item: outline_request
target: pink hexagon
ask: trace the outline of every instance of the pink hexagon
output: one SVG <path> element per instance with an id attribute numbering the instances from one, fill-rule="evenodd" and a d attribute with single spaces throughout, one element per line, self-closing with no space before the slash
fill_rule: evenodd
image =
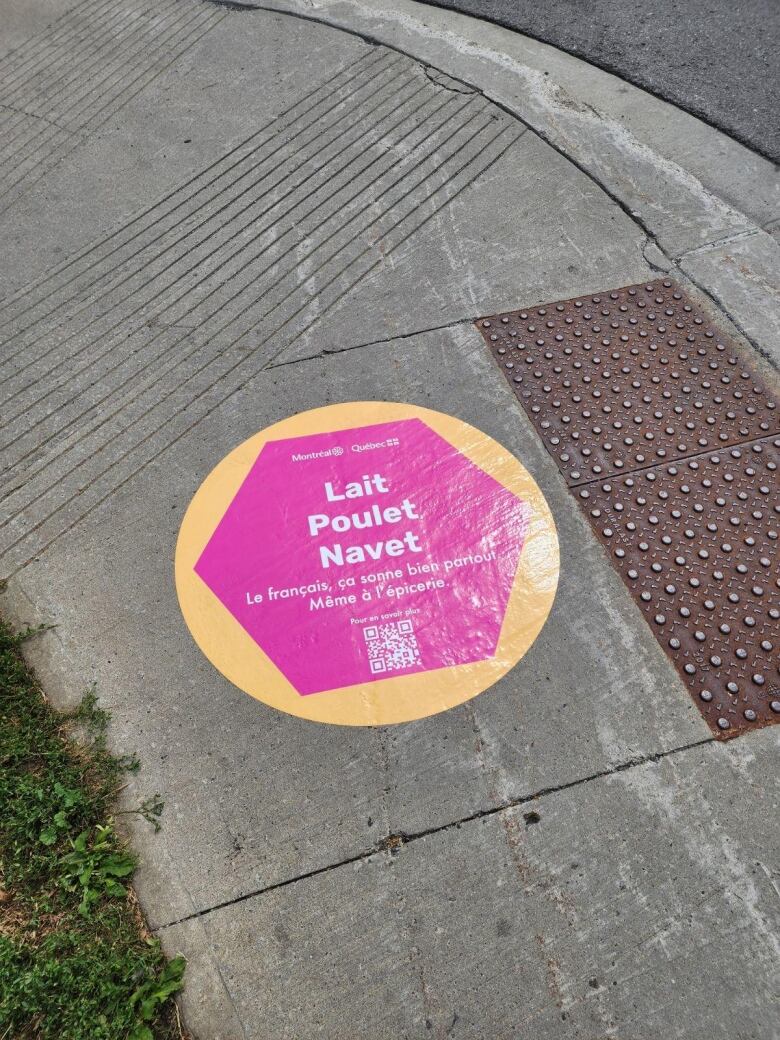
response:
<path id="1" fill-rule="evenodd" d="M 527 528 L 529 507 L 417 418 L 267 442 L 199 558 L 194 570 L 301 695 L 487 659 L 494 655 Z"/>

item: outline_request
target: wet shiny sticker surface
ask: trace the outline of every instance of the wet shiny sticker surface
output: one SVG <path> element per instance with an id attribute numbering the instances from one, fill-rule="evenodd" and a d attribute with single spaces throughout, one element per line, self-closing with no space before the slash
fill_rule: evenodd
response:
<path id="1" fill-rule="evenodd" d="M 378 402 L 357 402 L 314 410 L 276 424 L 236 448 L 209 475 L 193 499 L 182 524 L 176 555 L 177 590 L 184 617 L 198 645 L 224 675 L 246 692 L 284 711 L 319 721 L 358 725 L 379 725 L 427 716 L 461 703 L 491 685 L 523 656 L 540 630 L 552 604 L 558 577 L 558 551 L 553 521 L 543 495 L 520 463 L 490 437 L 449 416 L 416 407 Z"/>

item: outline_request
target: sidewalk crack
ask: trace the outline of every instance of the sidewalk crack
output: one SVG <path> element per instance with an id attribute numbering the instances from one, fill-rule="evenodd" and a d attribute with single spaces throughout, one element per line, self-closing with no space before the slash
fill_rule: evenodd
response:
<path id="1" fill-rule="evenodd" d="M 481 94 L 478 89 L 469 85 L 453 79 L 434 67 L 419 62 L 420 66 L 425 77 L 434 85 L 442 88 L 453 93 L 470 95 Z M 437 78 L 437 74 L 443 78 Z"/>
<path id="2" fill-rule="evenodd" d="M 211 913 L 325 874 L 345 866 L 367 861 L 379 855 L 392 858 L 405 846 L 432 835 L 459 829 L 465 824 L 500 815 L 512 809 L 550 795 L 570 790 L 585 784 L 649 764 L 655 764 L 671 756 L 713 744 L 721 745 L 713 735 L 688 744 L 662 751 L 635 756 L 613 766 L 567 782 L 542 788 L 531 794 L 505 800 L 490 808 L 479 810 L 450 822 L 413 832 L 400 832 L 389 835 L 370 848 L 338 861 L 229 899 L 224 900 L 211 906 L 157 926 L 153 931 L 158 932 L 206 916 Z"/>
<path id="3" fill-rule="evenodd" d="M 260 6 L 250 3 L 240 2 L 240 0 L 204 0 L 209 4 L 229 10 L 239 12 L 264 10 Z"/>
<path id="4" fill-rule="evenodd" d="M 324 348 L 313 354 L 303 357 L 269 363 L 264 369 L 268 370 L 318 360 L 348 352 L 382 344 L 400 341 L 431 333 L 474 323 L 476 317 L 464 317 L 455 319 L 447 323 L 388 336 L 345 347 Z"/>
<path id="5" fill-rule="evenodd" d="M 709 241 L 687 250 L 681 253 L 674 258 L 674 262 L 677 263 L 692 256 L 723 246 L 754 237 L 760 233 L 762 229 L 757 227 L 752 229 L 739 232 Z"/>

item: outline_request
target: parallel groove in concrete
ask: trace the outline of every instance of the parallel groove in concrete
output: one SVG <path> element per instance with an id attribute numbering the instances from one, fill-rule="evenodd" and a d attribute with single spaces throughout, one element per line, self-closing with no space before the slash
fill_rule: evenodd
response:
<path id="1" fill-rule="evenodd" d="M 219 266 L 208 274 L 213 274 L 228 262 L 219 255 L 224 246 L 235 240 L 250 226 L 254 232 L 259 220 L 310 179 L 310 175 L 258 213 L 252 212 L 255 206 L 272 193 L 273 189 L 292 180 L 285 172 L 291 160 L 312 147 L 323 148 L 321 138 L 355 113 L 348 109 L 334 122 L 322 128 L 322 116 L 313 119 L 304 129 L 314 124 L 318 127 L 311 140 L 263 172 L 237 193 L 235 189 L 243 179 L 256 175 L 258 158 L 256 151 L 250 152 L 230 169 L 233 173 L 240 164 L 246 164 L 244 171 L 237 174 L 214 195 L 201 201 L 196 209 L 184 218 L 191 224 L 208 205 L 228 198 L 204 219 L 180 233 L 181 223 L 177 222 L 129 257 L 124 257 L 86 286 L 77 285 L 76 292 L 81 296 L 98 282 L 109 282 L 98 295 L 89 297 L 81 306 L 68 312 L 66 318 L 70 323 L 83 312 L 104 304 L 103 310 L 79 324 L 75 332 L 55 343 L 38 359 L 33 358 L 20 369 L 19 374 L 75 340 L 77 349 L 64 355 L 45 371 L 35 374 L 6 397 L 6 405 L 44 380 L 45 392 L 33 401 L 23 401 L 21 409 L 8 415 L 0 425 L 2 430 L 81 374 L 83 369 L 69 370 L 64 381 L 50 385 L 49 381 L 57 372 L 98 344 L 104 353 L 87 357 L 87 366 L 91 367 L 112 351 L 110 346 L 103 350 L 106 335 L 123 326 L 140 311 L 149 307 L 149 296 L 158 297 L 162 288 L 169 290 L 215 255 L 219 258 Z M 212 248 L 162 287 L 159 280 L 184 260 L 189 259 L 204 242 Z M 154 270 L 153 265 L 205 227 L 206 233 L 201 239 L 186 246 L 159 270 Z M 166 300 L 162 309 L 154 312 L 155 318 L 169 310 L 207 279 L 205 275 L 171 301 Z M 94 337 L 85 343 L 79 343 L 84 332 L 96 325 L 108 314 L 118 317 L 108 329 L 98 329 Z M 151 270 L 152 274 L 122 297 L 117 297 L 117 289 Z M 245 224 L 230 232 L 227 238 L 212 246 L 211 242 L 248 212 L 250 216 Z M 252 194 L 270 175 L 281 169 L 280 177 L 256 196 Z M 145 290 L 150 290 L 131 311 L 123 313 L 122 306 Z M 223 215 L 248 194 L 250 200 L 236 212 Z M 169 232 L 177 236 L 155 252 L 154 249 Z M 368 110 L 368 114 L 389 101 L 396 102 L 396 96 L 388 99 L 380 95 L 380 104 Z M 61 312 L 67 301 L 63 301 L 46 315 Z M 271 141 L 271 158 L 276 156 L 276 141 Z M 25 433 L 30 433 L 35 426 L 25 425 Z M 315 174 L 324 168 L 324 163 L 315 168 Z M 38 321 L 24 330 L 40 326 Z M 136 259 L 138 263 L 130 268 L 130 261 Z M 380 76 L 375 74 L 373 88 Z M 118 274 L 119 281 L 111 281 Z"/>
<path id="2" fill-rule="evenodd" d="M 473 183 L 476 178 L 484 173 L 502 157 L 518 138 L 513 138 L 491 157 L 489 161 L 468 179 L 461 183 L 444 202 L 435 208 L 386 252 L 385 257 L 400 246 L 438 212 L 441 207 L 454 199 Z M 63 534 L 74 527 L 89 515 L 112 495 L 117 490 L 143 470 L 157 456 L 153 454 L 141 464 L 125 476 L 113 487 L 99 498 L 83 512 L 77 516 L 36 551 L 34 555 L 45 551 Z M 204 412 L 191 423 L 174 434 L 172 438 L 160 445 L 159 452 L 165 451 L 188 433 L 204 418 L 208 416 L 242 388 L 243 383 L 239 381 L 213 403 L 207 401 Z M 380 258 L 349 284 L 345 290 L 333 299 L 321 313 L 326 313 L 368 274 L 382 263 Z M 163 424 L 146 435 L 135 447 L 141 447 L 155 434 L 161 431 L 172 419 L 166 419 Z M 315 325 L 319 318 L 318 316 L 298 330 L 300 335 Z M 47 520 L 43 520 L 30 529 L 30 534 L 38 530 Z M 198 392 L 195 402 L 201 399 L 211 387 Z M 264 366 L 260 366 L 246 377 L 250 379 L 260 372 Z M 97 474 L 100 478 L 112 469 L 113 465 Z M 30 557 L 17 566 L 18 570 L 34 557 Z M 240 363 L 236 363 L 230 370 L 230 375 Z M 80 495 L 84 488 L 77 490 L 76 495 Z M 462 174 L 464 166 L 456 172 Z M 14 544 L 14 549 L 19 543 L 18 539 Z M 429 201 L 434 196 L 430 196 L 424 201 Z M 286 348 L 281 347 L 279 353 Z M 54 512 L 60 512 L 61 507 Z"/>
<path id="3" fill-rule="evenodd" d="M 101 70 L 109 72 L 98 84 L 103 88 L 111 82 L 111 76 L 126 67 L 143 44 L 148 45 L 151 39 L 150 28 L 162 33 L 164 41 L 179 25 L 179 19 L 188 13 L 188 9 L 169 0 L 157 11 L 157 21 L 151 24 L 144 20 L 144 9 L 124 11 L 114 18 L 113 8 L 108 8 L 108 21 L 103 24 L 90 20 L 81 34 L 60 39 L 55 54 L 46 56 L 31 67 L 20 67 L 17 76 L 3 84 L 3 99 L 5 103 L 26 104 L 31 110 L 40 107 L 34 114 L 49 117 L 56 113 L 71 129 L 81 126 L 90 107 L 81 103 L 94 90 L 88 86 L 93 76 L 98 77 Z M 18 124 L 21 119 L 6 118 L 5 123 Z M 13 137 L 4 143 L 12 143 Z"/>
<path id="4" fill-rule="evenodd" d="M 296 287 L 292 287 L 287 295 L 282 299 L 281 304 L 277 304 L 272 310 L 276 310 L 276 307 L 280 306 L 288 301 L 292 296 L 295 292 Z M 120 385 L 120 389 L 132 383 L 135 373 L 129 377 Z M 353 236 L 346 244 L 343 248 L 337 251 L 341 252 L 343 249 L 352 244 L 357 236 Z M 184 358 L 180 359 L 176 361 L 175 367 L 177 367 L 185 361 L 189 359 L 189 355 Z M 73 422 L 78 422 L 82 421 L 84 417 L 84 413 L 80 413 Z M 282 278 L 283 279 L 288 275 L 293 273 L 293 269 L 286 271 Z M 175 345 L 178 345 L 178 343 L 182 342 L 188 337 L 184 336 L 177 340 Z M 130 403 L 137 398 L 138 394 L 136 392 L 132 398 L 130 398 Z M 241 311 L 237 317 L 242 317 L 246 310 L 246 308 Z M 106 398 L 102 398 L 97 403 L 98 405 L 103 404 Z M 326 259 L 326 262 L 331 259 L 338 254 L 334 254 Z M 152 360 L 156 362 L 160 360 L 160 355 Z M 125 407 L 127 405 L 128 401 L 123 402 L 121 407 Z M 477 133 L 484 129 L 484 125 L 478 129 Z M 236 318 L 230 320 L 229 324 L 233 324 Z M 167 353 L 170 347 L 166 347 L 164 353 Z M 335 277 L 337 277 L 343 272 L 340 270 Z M 465 143 L 471 143 L 472 137 Z M 223 303 L 219 308 L 220 311 L 224 305 Z M 392 185 L 394 188 L 396 182 Z M 414 185 L 415 188 L 419 185 Z M 223 332 L 223 329 L 218 330 Z M 115 412 L 111 415 L 116 414 Z M 253 306 L 252 304 L 248 306 Z M 175 327 L 174 325 L 170 327 Z"/>
<path id="5" fill-rule="evenodd" d="M 30 407 L 37 405 L 45 400 L 54 392 L 64 386 L 72 380 L 87 371 L 92 369 L 96 362 L 108 357 L 112 352 L 111 346 L 97 357 L 89 358 L 84 368 L 77 370 L 69 375 L 64 382 L 57 385 L 49 390 L 36 400 L 23 405 L 22 410 L 15 415 L 11 417 L 11 420 L 24 417 L 24 436 L 28 435 L 37 427 L 38 423 L 34 423 L 31 425 L 26 421 L 29 414 Z M 203 263 L 214 255 L 218 255 L 226 243 L 222 243 L 211 249 L 209 253 L 204 257 L 192 264 L 184 273 L 186 275 L 200 267 Z M 59 435 L 66 431 L 72 425 L 78 423 L 82 423 L 85 417 L 86 412 L 80 412 L 64 426 L 52 432 L 52 436 L 55 433 Z M 130 315 L 125 316 L 118 321 L 107 331 L 112 331 L 119 326 L 124 324 L 135 312 L 145 306 L 142 302 L 141 307 L 136 308 Z M 142 286 L 152 285 L 155 295 L 159 292 L 160 288 L 157 280 L 158 276 L 153 276 Z M 176 297 L 174 301 L 166 306 L 165 310 L 167 310 L 176 303 L 180 302 L 181 299 L 192 291 L 192 286 L 183 293 Z M 220 256 L 218 266 L 210 274 L 218 273 L 227 262 L 225 259 Z M 120 389 L 132 382 L 137 373 L 133 373 L 120 385 Z M 98 406 L 104 404 L 108 398 L 112 396 L 115 391 L 111 391 L 97 402 Z M 74 359 L 72 357 L 66 357 L 64 360 L 56 365 L 55 369 L 59 368 L 61 364 L 66 364 Z M 46 410 L 45 419 L 48 420 L 54 414 L 56 410 Z M 90 345 L 101 343 L 103 334 L 99 334 Z M 239 235 L 240 231 L 232 233 L 227 242 L 231 241 Z M 292 251 L 288 249 L 280 258 L 276 258 L 275 263 Z M 77 391 L 80 399 L 83 392 L 83 388 L 78 386 Z M 176 284 L 184 275 L 180 275 L 170 284 Z M 298 207 L 292 207 L 282 215 L 285 216 Z M 203 277 L 196 285 L 195 288 L 207 280 Z M 162 355 L 158 355 L 153 359 L 155 362 L 161 360 Z M 184 254 L 187 258 L 192 253 L 192 248 Z M 260 254 L 250 258 L 250 262 L 256 260 Z M 85 348 L 81 347 L 76 354 L 81 354 Z M 417 114 L 417 109 L 411 115 L 412 120 Z M 217 288 L 221 288 L 226 282 L 222 281 Z M 45 378 L 47 379 L 51 376 L 52 372 L 48 372 Z M 29 456 L 25 455 L 18 461 L 23 461 Z M 217 289 L 212 289 L 208 295 L 212 295 Z M 13 399 L 17 394 L 14 394 L 9 397 L 9 401 Z M 201 299 L 196 306 L 200 306 L 203 302 Z M 148 359 L 145 359 L 144 365 L 148 365 Z M 242 252 L 245 247 L 241 247 L 238 252 Z M 253 220 L 252 225 L 253 233 L 255 229 Z M 275 243 L 279 241 L 280 236 L 275 239 Z M 222 231 L 224 227 L 220 226 L 218 230 Z M 178 342 L 182 341 L 187 337 L 182 337 Z M 5 446 L 10 448 L 12 442 Z M 29 479 L 29 475 L 36 475 L 34 474 L 27 474 L 27 479 Z M 287 178 L 282 178 L 286 184 Z M 209 235 L 208 239 L 209 243 L 211 239 Z M 27 386 L 34 386 L 34 383 Z M 190 312 L 186 312 L 188 317 Z M 318 206 L 313 209 L 321 208 Z M 415 129 L 418 126 L 415 123 Z M 315 210 L 309 210 L 310 213 Z M 207 241 L 206 238 L 201 241 Z M 308 213 L 303 216 L 310 215 Z M 170 285 L 166 287 L 170 289 Z M 166 352 L 170 348 L 166 348 Z M 330 199 L 325 200 L 330 202 Z M 274 207 L 268 207 L 269 209 Z"/>
<path id="6" fill-rule="evenodd" d="M 738 348 L 670 279 L 479 319 L 476 325 L 623 579 L 714 733 L 723 739 L 755 727 L 780 722 L 780 682 L 775 641 L 778 624 L 777 529 L 772 520 L 780 516 L 776 451 L 780 420 L 776 401 Z"/>
<path id="7" fill-rule="evenodd" d="M 66 46 L 77 36 L 82 23 L 97 24 L 104 13 L 112 8 L 111 0 L 84 0 L 49 24 L 46 28 L 18 47 L 6 53 L 0 60 L 0 85 L 7 86 L 9 73 L 13 82 L 18 80 L 22 74 L 26 75 L 50 60 L 52 50 Z"/>
<path id="8" fill-rule="evenodd" d="M 33 108 L 41 94 L 49 102 L 41 104 L 42 109 L 65 116 L 73 110 L 74 118 L 61 120 L 78 126 L 81 99 L 85 96 L 89 77 L 102 67 L 108 65 L 113 54 L 119 54 L 128 42 L 135 43 L 134 36 L 143 34 L 144 26 L 136 11 L 124 11 L 115 18 L 111 17 L 113 12 L 109 9 L 109 24 L 91 22 L 82 34 L 65 42 L 71 59 L 66 65 L 61 65 L 57 60 L 41 62 L 41 72 L 37 66 L 26 70 L 5 86 L 4 100 L 8 102 L 28 103 Z M 163 5 L 159 29 L 166 29 L 166 21 L 182 13 L 169 3 L 167 13 Z M 129 57 L 133 51 L 124 51 Z"/>
<path id="9" fill-rule="evenodd" d="M 91 282 L 80 281 L 86 273 L 104 265 L 107 260 L 144 236 L 230 174 L 249 159 L 256 162 L 258 151 L 264 147 L 275 148 L 274 135 L 287 131 L 303 116 L 313 114 L 322 102 L 318 101 L 293 117 L 294 112 L 318 96 L 326 87 L 341 91 L 359 75 L 367 54 L 346 69 L 341 69 L 329 79 L 305 95 L 265 126 L 242 141 L 224 155 L 117 230 L 45 274 L 38 282 L 21 290 L 4 302 L 4 327 L 11 330 L 6 342 L 10 343 L 71 300 L 76 299 L 137 257 L 167 231 L 159 231 L 132 253 L 122 256 L 102 274 L 98 274 Z M 22 328 L 14 328 L 21 318 L 47 303 L 51 299 L 55 300 L 53 307 Z M 313 116 L 312 120 L 288 139 L 288 144 L 303 132 L 338 106 L 337 100 L 330 108 Z M 47 356 L 56 345 L 16 370 L 16 374 Z M 200 208 L 224 192 L 224 188 L 218 188 L 213 196 L 201 200 Z M 0 367 L 13 364 L 14 356 L 0 360 Z M 111 243 L 115 243 L 107 253 L 100 252 Z M 72 285 L 72 292 L 67 296 L 61 295 Z M 185 190 L 196 185 L 191 195 Z M 257 144 L 257 138 L 267 134 L 265 138 Z M 3 377 L 0 381 L 1 386 L 8 377 Z"/>
<path id="10" fill-rule="evenodd" d="M 166 198 L 164 219 L 150 210 L 155 235 L 146 242 L 144 223 L 109 249 L 110 267 L 87 251 L 88 264 L 69 268 L 62 287 L 44 278 L 41 297 L 24 293 L 8 303 L 6 322 L 23 360 L 14 374 L 6 373 L 3 448 L 9 463 L 4 478 L 3 550 L 17 567 L 46 547 L 269 364 L 434 215 L 492 165 L 524 133 L 477 94 L 445 91 L 430 82 L 412 61 L 382 52 L 341 77 L 353 87 L 347 98 L 333 89 L 259 142 L 230 153 L 230 165 L 180 200 L 175 192 Z M 136 246 L 129 257 L 122 254 L 130 241 Z"/>
<path id="11" fill-rule="evenodd" d="M 81 4 L 56 21 L 47 31 L 4 57 L 1 67 L 6 69 L 0 84 L 0 129 L 4 133 L 0 159 L 0 206 L 7 207 L 54 163 L 60 160 L 225 17 L 224 11 L 185 0 L 133 0 L 133 6 Z"/>

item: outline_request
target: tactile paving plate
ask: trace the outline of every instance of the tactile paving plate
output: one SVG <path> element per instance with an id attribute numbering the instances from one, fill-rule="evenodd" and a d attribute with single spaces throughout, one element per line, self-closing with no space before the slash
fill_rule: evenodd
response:
<path id="1" fill-rule="evenodd" d="M 573 485 L 780 432 L 780 414 L 774 401 L 745 361 L 735 344 L 691 301 L 677 284 L 667 279 L 479 319 L 478 325 L 516 394 L 569 483 Z"/>
<path id="2" fill-rule="evenodd" d="M 777 542 L 780 525 L 780 494 L 777 477 L 780 452 L 777 401 L 752 371 L 738 347 L 669 279 L 479 319 L 476 324 L 569 484 L 593 528 L 714 733 L 722 739 L 780 720 L 780 607 Z"/>
<path id="3" fill-rule="evenodd" d="M 780 438 L 769 438 L 591 484 L 575 491 L 593 527 L 664 649 L 669 655 L 713 731 L 725 737 L 753 727 L 780 721 L 780 598 L 778 594 L 778 530 L 780 526 L 780 497 L 777 479 L 780 456 Z"/>

